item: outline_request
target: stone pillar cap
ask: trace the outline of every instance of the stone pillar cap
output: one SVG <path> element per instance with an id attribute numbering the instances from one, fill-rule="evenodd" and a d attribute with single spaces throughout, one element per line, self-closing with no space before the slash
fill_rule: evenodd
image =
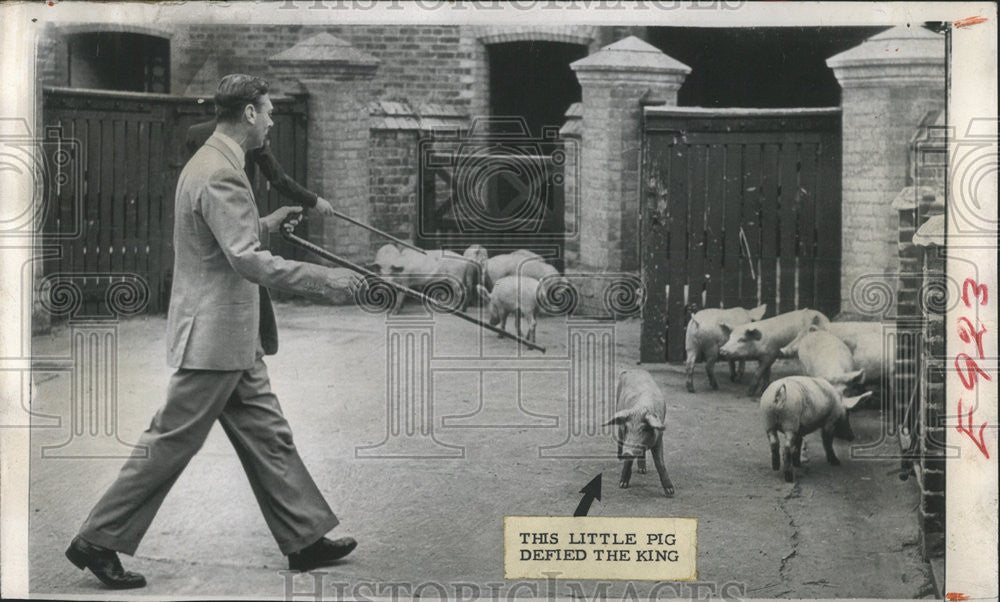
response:
<path id="1" fill-rule="evenodd" d="M 686 75 L 692 71 L 690 67 L 667 55 L 657 48 L 633 35 L 604 47 L 597 52 L 574 62 L 569 65 L 575 72 L 588 71 L 610 71 L 671 74 Z"/>
<path id="2" fill-rule="evenodd" d="M 859 45 L 826 59 L 826 64 L 832 69 L 876 64 L 909 63 L 939 63 L 943 66 L 945 59 L 945 41 L 943 36 L 932 32 L 916 24 L 905 26 L 897 26 L 869 38 Z"/>
<path id="3" fill-rule="evenodd" d="M 304 40 L 285 50 L 269 58 L 269 62 L 288 65 L 321 66 L 347 65 L 376 68 L 379 64 L 379 59 L 357 49 L 349 43 L 326 32 L 322 32 Z"/>
<path id="4" fill-rule="evenodd" d="M 918 229 L 914 234 L 912 240 L 913 244 L 923 247 L 935 245 L 943 247 L 945 244 L 945 215 L 938 215 L 931 217 L 922 225 Z"/>

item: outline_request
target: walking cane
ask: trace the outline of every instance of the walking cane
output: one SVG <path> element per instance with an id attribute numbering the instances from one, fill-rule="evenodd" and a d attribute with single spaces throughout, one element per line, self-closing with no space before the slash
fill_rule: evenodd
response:
<path id="1" fill-rule="evenodd" d="M 294 231 L 299 215 L 294 215 L 285 219 L 281 226 L 281 232 L 283 239 L 294 245 L 350 270 L 381 282 L 402 293 L 420 300 L 437 310 L 457 317 L 515 341 L 526 347 L 545 353 L 545 348 L 522 338 L 509 333 L 502 329 L 476 319 L 463 313 L 456 308 L 449 308 L 436 300 L 418 291 L 383 278 L 378 274 L 339 256 L 307 240 L 295 235 Z M 367 225 L 367 229 L 390 238 L 394 237 Z"/>

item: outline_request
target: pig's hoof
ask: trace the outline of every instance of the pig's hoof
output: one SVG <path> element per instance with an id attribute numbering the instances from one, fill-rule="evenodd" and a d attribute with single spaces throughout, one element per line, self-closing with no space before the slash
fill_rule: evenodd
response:
<path id="1" fill-rule="evenodd" d="M 833 458 L 828 458 L 828 461 L 830 465 L 834 466 L 838 466 L 841 464 L 839 460 L 835 457 L 831 457 Z"/>
<path id="2" fill-rule="evenodd" d="M 646 473 L 646 469 L 645 466 L 639 466 L 641 467 L 637 467 L 637 472 L 640 474 L 644 474 Z"/>
<path id="3" fill-rule="evenodd" d="M 619 483 L 619 487 L 622 488 L 628 488 L 629 484 L 629 481 L 625 480 L 621 480 Z"/>
<path id="4" fill-rule="evenodd" d="M 675 492 L 675 490 L 672 484 L 668 484 L 664 486 L 664 490 L 665 496 L 669 498 L 674 496 Z"/>
<path id="5" fill-rule="evenodd" d="M 791 471 L 787 469 L 784 473 L 784 480 L 789 483 L 793 482 L 793 475 Z"/>
<path id="6" fill-rule="evenodd" d="M 695 393 L 695 389 L 692 382 L 691 384 L 690 382 L 686 384 L 686 388 L 689 393 Z"/>
<path id="7" fill-rule="evenodd" d="M 711 388 L 714 390 L 718 390 L 719 388 L 719 386 L 717 382 L 713 380 L 713 381 L 710 382 Z"/>

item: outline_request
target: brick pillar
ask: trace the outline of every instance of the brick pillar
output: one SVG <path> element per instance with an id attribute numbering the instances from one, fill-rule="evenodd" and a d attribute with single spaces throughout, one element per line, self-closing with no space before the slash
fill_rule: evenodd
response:
<path id="1" fill-rule="evenodd" d="M 918 403 L 919 435 L 918 447 L 919 461 L 915 468 L 921 490 L 919 511 L 920 549 L 925 559 L 942 555 L 944 551 L 945 499 L 945 440 L 946 393 L 945 378 L 946 370 L 945 323 L 948 288 L 945 273 L 944 234 L 944 215 L 940 214 L 928 219 L 914 234 L 912 242 L 923 250 L 922 274 L 923 282 L 919 297 L 923 321 Z"/>
<path id="2" fill-rule="evenodd" d="M 841 306 L 844 311 L 858 311 L 851 301 L 851 291 L 859 277 L 872 274 L 894 274 L 899 268 L 896 237 L 898 214 L 886 206 L 907 183 L 909 143 L 915 129 L 929 110 L 944 108 L 945 98 L 945 46 L 943 37 L 915 25 L 897 27 L 876 35 L 859 45 L 826 60 L 842 87 L 843 143 L 842 189 L 843 193 Z"/>
<path id="3" fill-rule="evenodd" d="M 580 163 L 580 243 L 578 264 L 602 270 L 636 270 L 639 266 L 639 182 L 642 111 L 640 100 L 646 94 L 662 99 L 666 105 L 675 106 L 677 92 L 691 69 L 636 37 L 630 36 L 571 64 L 582 87 L 583 124 Z"/>
<path id="4" fill-rule="evenodd" d="M 370 98 L 370 84 L 380 61 L 327 33 L 319 33 L 270 58 L 269 62 L 279 79 L 295 80 L 308 95 L 308 187 L 329 200 L 335 209 L 365 222 L 370 222 L 368 158 L 369 134 L 368 102 Z M 369 237 L 368 232 L 337 219 L 327 219 L 320 225 L 313 223 L 309 232 L 316 243 L 346 258 L 356 261 L 366 261 L 369 257 Z"/>

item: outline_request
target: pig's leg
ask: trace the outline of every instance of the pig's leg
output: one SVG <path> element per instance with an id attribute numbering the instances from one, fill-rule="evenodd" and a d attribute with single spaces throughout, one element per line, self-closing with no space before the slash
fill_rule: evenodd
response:
<path id="1" fill-rule="evenodd" d="M 695 392 L 693 381 L 693 375 L 698 353 L 697 349 L 687 349 L 686 351 L 687 355 L 685 363 L 686 373 L 686 387 L 688 392 L 693 393 Z"/>
<path id="2" fill-rule="evenodd" d="M 738 373 L 736 379 L 737 382 L 741 382 L 744 376 L 746 364 L 745 360 L 741 359 L 738 362 Z"/>
<path id="3" fill-rule="evenodd" d="M 633 461 L 632 458 L 627 458 L 623 461 L 623 465 L 619 483 L 619 488 L 628 488 L 631 476 L 632 465 Z"/>
<path id="4" fill-rule="evenodd" d="M 803 438 L 801 434 L 797 433 L 791 437 L 791 456 L 792 466 L 797 467 L 801 467 L 801 454 L 803 442 Z"/>
<path id="5" fill-rule="evenodd" d="M 752 382 L 748 391 L 748 396 L 755 396 L 760 394 L 770 379 L 770 372 L 771 366 L 776 359 L 776 355 L 769 355 L 760 358 L 758 369 L 755 374 Z"/>
<path id="6" fill-rule="evenodd" d="M 834 453 L 833 444 L 833 434 L 825 429 L 822 430 L 822 440 L 828 463 L 835 466 L 841 463 Z"/>
<path id="7" fill-rule="evenodd" d="M 644 449 L 641 455 L 637 458 L 637 472 L 640 474 L 646 474 L 646 464 L 645 455 L 646 453 Z"/>
<path id="8" fill-rule="evenodd" d="M 770 445 L 772 469 L 776 471 L 780 469 L 780 465 L 779 448 L 780 446 L 777 432 L 772 430 L 773 431 L 767 431 L 767 437 Z"/>
<path id="9" fill-rule="evenodd" d="M 536 342 L 536 335 L 537 319 L 534 314 L 528 314 L 527 318 L 528 322 L 527 341 Z"/>
<path id="10" fill-rule="evenodd" d="M 785 436 L 781 447 L 781 466 L 783 470 L 784 480 L 787 482 L 793 482 L 793 474 L 790 459 L 791 452 L 790 437 Z"/>
<path id="11" fill-rule="evenodd" d="M 674 494 L 674 487 L 666 471 L 662 456 L 663 456 L 663 450 L 662 437 L 660 437 L 654 445 L 651 451 L 652 458 L 660 480 L 664 492 L 667 497 L 672 497 Z"/>
<path id="12" fill-rule="evenodd" d="M 501 330 L 506 331 L 506 325 L 508 314 L 506 313 L 502 313 L 501 318 L 500 324 L 500 328 Z M 498 333 L 498 337 L 502 339 L 503 335 Z"/>
<path id="13" fill-rule="evenodd" d="M 515 310 L 515 324 L 518 337 L 522 337 L 522 328 L 521 324 L 523 311 L 519 310 Z"/>
<path id="14" fill-rule="evenodd" d="M 714 345 L 705 351 L 706 367 L 706 371 L 710 385 L 713 390 L 718 390 L 718 383 L 714 374 L 714 366 L 718 357 L 718 347 Z"/>

